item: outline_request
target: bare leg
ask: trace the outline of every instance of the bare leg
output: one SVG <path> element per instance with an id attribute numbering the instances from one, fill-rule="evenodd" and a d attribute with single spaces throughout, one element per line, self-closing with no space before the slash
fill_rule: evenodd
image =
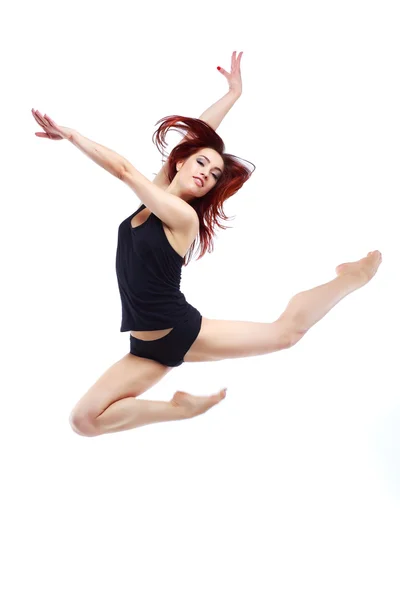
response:
<path id="1" fill-rule="evenodd" d="M 242 356 L 252 356 L 277 350 L 278 346 L 277 339 L 289 328 L 298 334 L 298 339 L 326 314 L 344 297 L 367 283 L 375 274 L 382 260 L 380 252 L 375 251 L 359 261 L 340 265 L 336 269 L 338 277 L 330 282 L 310 290 L 301 292 L 291 299 L 286 309 L 279 319 L 279 327 L 276 323 L 271 324 L 239 322 L 211 321 L 211 333 L 204 336 L 202 343 L 210 346 L 210 360 L 238 357 L 240 352 Z M 80 419 L 76 416 L 76 423 L 71 422 L 74 430 L 83 435 L 92 436 L 126 430 L 157 422 L 179 420 L 196 416 L 205 412 L 225 398 L 225 389 L 211 396 L 196 396 L 183 392 L 177 392 L 170 402 L 141 400 L 135 397 L 126 397 L 109 404 L 102 412 L 96 412 L 96 418 L 84 417 L 80 427 L 76 426 Z M 228 347 L 220 349 L 221 339 L 228 339 Z M 207 354 L 203 347 L 201 360 L 207 360 Z M 106 379 L 103 387 L 110 388 L 110 382 Z M 99 393 L 94 389 L 92 402 Z M 118 370 L 116 380 L 121 376 Z M 85 407 L 83 414 L 89 413 Z"/>
<path id="2" fill-rule="evenodd" d="M 83 430 L 73 429 L 79 434 L 92 437 L 107 433 L 123 431 L 154 423 L 166 421 L 181 420 L 200 415 L 219 403 L 226 395 L 225 389 L 218 393 L 208 396 L 196 396 L 180 391 L 175 393 L 172 401 L 156 401 L 142 400 L 131 397 L 124 398 L 113 403 L 88 426 Z"/>
<path id="3" fill-rule="evenodd" d="M 143 426 L 148 424 L 166 421 L 179 420 L 185 418 L 183 411 L 174 410 L 170 402 L 143 400 L 132 397 L 126 397 L 112 404 L 100 415 L 96 418 L 95 427 L 97 435 L 101 434 L 127 430 Z"/>
<path id="4" fill-rule="evenodd" d="M 106 433 L 128 430 L 145 425 L 167 421 L 180 420 L 192 417 L 203 412 L 221 400 L 225 394 L 216 394 L 204 397 L 193 397 L 189 394 L 176 392 L 171 401 L 154 401 L 142 399 L 139 397 L 162 380 L 172 369 L 155 361 L 136 356 L 128 353 L 108 368 L 86 392 L 80 399 L 71 411 L 69 421 L 74 432 L 82 436 L 93 437 Z"/>
<path id="5" fill-rule="evenodd" d="M 356 262 L 339 265 L 336 269 L 338 277 L 328 283 L 297 294 L 290 300 L 286 309 L 277 320 L 271 323 L 209 319 L 203 317 L 200 333 L 188 352 L 185 356 L 185 362 L 215 361 L 229 359 L 259 356 L 289 348 L 298 342 L 310 328 L 327 314 L 339 301 L 352 292 L 366 284 L 373 276 L 377 270 L 381 261 L 381 256 L 379 252 L 372 252 L 366 257 Z"/>
<path id="6" fill-rule="evenodd" d="M 316 323 L 324 317 L 335 305 L 347 295 L 365 285 L 375 274 L 383 258 L 378 250 L 368 254 L 368 256 L 356 262 L 339 265 L 336 269 L 338 276 L 333 280 L 310 290 L 304 291 L 297 294 L 291 299 L 280 319 L 285 319 L 295 324 L 296 330 L 300 336 L 306 332 Z"/>

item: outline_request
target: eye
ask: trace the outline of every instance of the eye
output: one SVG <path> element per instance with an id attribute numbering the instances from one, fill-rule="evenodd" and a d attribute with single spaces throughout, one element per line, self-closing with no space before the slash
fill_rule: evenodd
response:
<path id="1" fill-rule="evenodd" d="M 197 161 L 200 165 L 201 163 L 201 166 L 204 166 L 204 163 L 199 159 L 197 159 Z M 218 180 L 218 176 L 217 176 L 213 173 L 214 178 L 217 182 Z"/>

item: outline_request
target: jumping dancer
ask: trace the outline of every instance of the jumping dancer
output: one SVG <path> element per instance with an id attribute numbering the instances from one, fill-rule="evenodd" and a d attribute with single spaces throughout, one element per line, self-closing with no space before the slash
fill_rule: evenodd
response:
<path id="1" fill-rule="evenodd" d="M 54 140 L 68 140 L 99 165 L 128 185 L 142 202 L 140 208 L 119 225 L 116 268 L 122 307 L 121 331 L 130 331 L 130 352 L 108 369 L 83 396 L 72 411 L 70 421 L 73 430 L 83 436 L 93 436 L 126 430 L 152 423 L 190 418 L 205 412 L 225 397 L 226 389 L 209 396 L 196 396 L 179 390 L 168 402 L 141 400 L 137 398 L 157 383 L 173 368 L 185 362 L 202 362 L 262 355 L 292 347 L 343 298 L 368 283 L 375 274 L 382 260 L 380 252 L 376 250 L 358 261 L 338 265 L 334 279 L 313 289 L 296 294 L 276 322 L 268 323 L 209 319 L 202 316 L 197 309 L 188 303 L 180 289 L 181 269 L 190 261 L 197 239 L 200 245 L 200 258 L 212 248 L 212 237 L 219 218 L 224 220 L 223 202 L 240 189 L 254 171 L 240 159 L 225 152 L 224 142 L 215 131 L 242 93 L 240 66 L 242 55 L 232 54 L 231 73 L 219 68 L 229 83 L 229 92 L 196 120 L 176 115 L 164 118 L 152 137 L 161 153 L 165 145 L 166 134 L 172 127 L 186 135 L 171 153 L 152 183 L 122 156 L 84 137 L 75 130 L 57 125 L 50 117 L 32 109 L 33 116 L 45 132 L 37 132 L 36 136 Z"/>

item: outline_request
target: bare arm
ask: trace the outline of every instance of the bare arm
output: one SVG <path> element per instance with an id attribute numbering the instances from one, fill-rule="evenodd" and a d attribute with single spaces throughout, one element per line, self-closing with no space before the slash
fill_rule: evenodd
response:
<path id="1" fill-rule="evenodd" d="M 129 161 L 123 156 L 108 148 L 85 137 L 73 129 L 69 139 L 74 146 L 78 148 L 100 166 L 116 177 L 121 179 L 126 170 L 127 165 L 130 165 Z M 218 101 L 205 111 L 199 118 L 203 120 L 215 129 L 219 126 L 223 119 L 241 95 L 230 91 Z M 153 182 L 157 184 L 156 180 L 165 167 L 165 164 Z M 162 177 L 167 176 L 164 170 Z M 186 138 L 180 141 L 181 144 Z M 169 182 L 167 178 L 167 186 Z"/>
<path id="2" fill-rule="evenodd" d="M 121 155 L 83 136 L 73 129 L 69 140 L 96 163 L 128 185 L 145 205 L 153 213 L 173 231 L 184 232 L 193 228 L 198 225 L 198 219 L 192 207 L 180 198 L 161 189 L 149 180 Z"/>
<path id="3" fill-rule="evenodd" d="M 215 130 L 218 128 L 222 121 L 233 106 L 240 97 L 241 94 L 237 94 L 236 92 L 229 91 L 229 92 L 207 109 L 199 118 L 204 121 L 209 125 Z"/>
<path id="4" fill-rule="evenodd" d="M 126 170 L 126 166 L 130 164 L 128 160 L 116 152 L 81 135 L 78 131 L 73 130 L 68 140 L 101 167 L 119 179 L 121 179 Z M 204 112 L 199 118 L 204 121 L 214 129 L 218 129 L 217 128 L 233 106 L 240 97 L 236 92 L 230 91 Z M 166 162 L 160 171 L 152 182 L 161 187 L 168 187 L 169 183 L 166 171 Z M 179 143 L 184 142 L 186 138 L 183 138 Z"/>
<path id="5" fill-rule="evenodd" d="M 199 118 L 216 130 L 224 118 L 239 98 L 242 95 L 232 91 L 230 91 L 208 108 Z M 168 187 L 170 183 L 167 174 L 167 163 L 165 163 L 153 180 L 153 183 L 164 189 Z M 188 140 L 187 136 L 185 136 L 177 145 L 178 145 Z"/>
<path id="6" fill-rule="evenodd" d="M 223 97 L 208 108 L 199 118 L 205 122 L 211 127 L 216 130 L 229 111 L 239 98 L 242 92 L 241 65 L 242 51 L 237 56 L 234 50 L 231 59 L 231 71 L 229 72 L 222 68 L 218 67 L 219 72 L 226 78 L 229 85 L 229 91 Z M 158 186 L 165 189 L 169 186 L 169 180 L 167 174 L 167 163 L 165 163 L 153 181 Z M 188 136 L 185 136 L 178 145 L 188 140 Z"/>
<path id="7" fill-rule="evenodd" d="M 72 144 L 78 148 L 101 167 L 105 169 L 113 175 L 121 179 L 122 175 L 125 171 L 129 161 L 121 155 L 110 149 L 85 137 L 73 129 L 69 139 Z M 234 92 L 229 91 L 228 93 L 215 103 L 199 117 L 215 129 L 219 126 L 225 116 L 236 102 L 240 96 Z M 186 139 L 184 138 L 180 143 Z"/>
<path id="8" fill-rule="evenodd" d="M 36 136 L 54 140 L 59 140 L 66 139 L 79 149 L 100 166 L 115 176 L 120 179 L 125 169 L 125 165 L 129 163 L 125 158 L 112 150 L 85 137 L 77 131 L 73 129 L 57 125 L 48 115 L 42 115 L 38 110 L 32 109 L 32 114 L 36 121 L 44 130 L 44 132 L 36 132 Z"/>
<path id="9" fill-rule="evenodd" d="M 72 130 L 69 140 L 73 145 L 79 149 L 100 166 L 116 177 L 120 179 L 124 170 L 125 166 L 128 161 L 121 155 L 112 150 L 85 137 L 75 130 Z"/>
<path id="10" fill-rule="evenodd" d="M 83 136 L 77 130 L 72 130 L 68 140 L 100 166 L 116 177 L 121 179 L 126 170 L 127 166 L 131 166 L 129 162 L 126 158 L 112 150 Z M 239 98 L 241 94 L 229 90 L 223 97 L 201 114 L 200 119 L 206 121 L 214 130 L 218 127 L 226 115 Z M 167 179 L 167 187 L 169 182 L 166 176 L 165 164 L 160 172 L 153 181 L 155 183 L 162 183 L 156 181 L 159 176 Z M 183 138 L 180 143 L 182 143 L 187 138 Z"/>

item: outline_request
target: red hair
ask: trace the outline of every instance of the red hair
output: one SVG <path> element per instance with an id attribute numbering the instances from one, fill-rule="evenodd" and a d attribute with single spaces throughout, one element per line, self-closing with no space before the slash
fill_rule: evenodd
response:
<path id="1" fill-rule="evenodd" d="M 163 150 L 166 146 L 165 137 L 169 129 L 185 133 L 185 141 L 180 142 L 171 152 L 168 158 L 167 171 L 168 178 L 171 183 L 177 172 L 176 165 L 180 160 L 185 160 L 201 148 L 209 147 L 219 153 L 224 163 L 224 170 L 212 190 L 202 197 L 192 199 L 191 205 L 197 213 L 200 224 L 199 234 L 200 238 L 200 256 L 196 259 L 199 260 L 208 250 L 209 254 L 214 250 L 213 237 L 217 225 L 221 230 L 229 227 L 218 222 L 218 217 L 225 221 L 230 219 L 224 214 L 223 205 L 224 201 L 236 193 L 250 177 L 256 168 L 254 164 L 250 163 L 254 168 L 252 169 L 246 166 L 235 156 L 224 152 L 225 148 L 224 142 L 211 126 L 199 119 L 184 117 L 177 115 L 173 115 L 159 120 L 155 125 L 161 124 L 153 135 L 152 140 L 164 158 Z M 188 264 L 192 257 L 197 237 L 189 249 L 184 261 L 184 267 Z"/>

